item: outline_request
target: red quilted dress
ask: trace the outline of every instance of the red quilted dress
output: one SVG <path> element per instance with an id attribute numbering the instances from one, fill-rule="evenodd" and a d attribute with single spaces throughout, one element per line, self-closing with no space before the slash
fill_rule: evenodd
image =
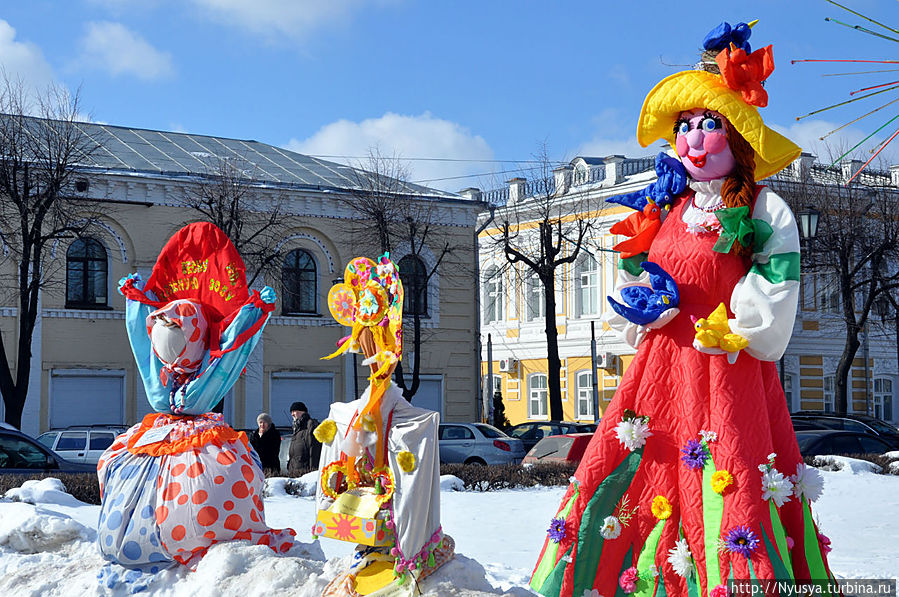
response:
<path id="1" fill-rule="evenodd" d="M 585 596 L 642 595 L 707 595 L 730 579 L 781 580 L 788 582 L 831 578 L 807 500 L 794 494 L 780 506 L 763 496 L 763 469 L 781 473 L 787 484 L 802 462 L 775 363 L 756 360 L 743 350 L 733 365 L 722 355 L 706 355 L 692 347 L 695 331 L 691 316 L 705 318 L 722 302 L 728 305 L 735 285 L 750 267 L 750 260 L 712 250 L 717 234 L 690 234 L 680 217 L 686 201 L 678 199 L 653 243 L 647 260 L 657 263 L 676 280 L 680 293 L 680 313 L 667 325 L 646 335 L 586 452 L 554 520 L 531 581 L 532 588 L 545 595 Z M 617 438 L 616 425 L 630 417 L 644 417 L 650 433 L 643 446 L 631 450 Z M 682 451 L 690 443 L 706 453 L 705 462 L 689 467 Z M 728 536 L 734 549 L 724 547 Z M 768 594 L 779 594 L 769 586 Z"/>

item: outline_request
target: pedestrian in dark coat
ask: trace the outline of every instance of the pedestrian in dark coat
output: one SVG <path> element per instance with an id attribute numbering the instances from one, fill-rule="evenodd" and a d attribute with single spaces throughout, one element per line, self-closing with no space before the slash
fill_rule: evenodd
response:
<path id="1" fill-rule="evenodd" d="M 275 476 L 280 475 L 280 461 L 279 457 L 280 447 L 280 433 L 274 425 L 271 416 L 266 413 L 260 413 L 257 418 L 258 429 L 254 430 L 250 437 L 250 443 L 259 455 L 264 473 L 268 476 L 274 475 Z"/>
<path id="2" fill-rule="evenodd" d="M 292 477 L 300 476 L 310 471 L 318 468 L 321 449 L 321 444 L 314 438 L 313 433 L 319 422 L 309 416 L 306 405 L 302 402 L 294 402 L 290 408 L 293 419 L 293 433 L 289 452 L 288 475 Z"/>

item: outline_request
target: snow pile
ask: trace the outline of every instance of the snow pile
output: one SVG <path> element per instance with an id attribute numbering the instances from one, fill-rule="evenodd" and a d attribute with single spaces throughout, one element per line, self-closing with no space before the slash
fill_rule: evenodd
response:
<path id="1" fill-rule="evenodd" d="M 21 487 L 8 490 L 4 497 L 11 500 L 31 504 L 52 504 L 76 507 L 84 504 L 66 492 L 65 486 L 60 479 L 50 477 L 38 480 L 26 480 Z"/>
<path id="2" fill-rule="evenodd" d="M 440 475 L 440 487 L 441 491 L 464 491 L 464 482 L 459 478 L 453 475 Z"/>
<path id="3" fill-rule="evenodd" d="M 293 495 L 303 497 L 315 496 L 319 480 L 318 471 L 313 471 L 298 478 L 272 477 L 266 479 L 264 487 L 264 497 L 269 497 Z"/>
<path id="4" fill-rule="evenodd" d="M 876 464 L 867 461 L 843 456 L 831 455 L 820 455 L 815 457 L 815 466 L 825 470 L 834 472 L 838 471 L 856 475 L 862 473 L 878 473 L 882 472 L 882 467 Z"/>
<path id="5" fill-rule="evenodd" d="M 897 451 L 890 451 L 883 454 L 883 456 L 890 460 L 899 460 L 899 450 L 895 450 Z"/>
<path id="6" fill-rule="evenodd" d="M 0 546 L 5 547 L 17 552 L 32 553 L 55 550 L 72 541 L 93 541 L 96 533 L 67 515 L 42 510 L 31 504 L 19 502 L 2 504 L 2 516 L 0 516 Z"/>

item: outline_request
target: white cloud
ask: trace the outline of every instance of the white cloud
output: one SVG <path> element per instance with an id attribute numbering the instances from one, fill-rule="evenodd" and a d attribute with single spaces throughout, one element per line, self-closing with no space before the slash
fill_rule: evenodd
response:
<path id="1" fill-rule="evenodd" d="M 492 160 L 495 155 L 485 140 L 457 123 L 433 117 L 429 112 L 417 116 L 410 116 L 388 113 L 379 118 L 367 119 L 360 122 L 341 120 L 326 125 L 306 140 L 291 139 L 287 146 L 290 150 L 306 154 L 336 156 L 367 156 L 370 149 L 377 147 L 381 155 L 396 156 L 401 160 L 411 158 L 427 158 Z M 476 184 L 475 178 L 444 179 L 489 171 L 492 165 L 481 162 L 451 162 L 408 160 L 411 181 L 421 181 L 428 186 L 454 191 Z M 349 158 L 326 158 L 336 161 L 355 165 L 365 160 Z"/>
<path id="2" fill-rule="evenodd" d="M 321 25 L 346 20 L 366 4 L 384 4 L 386 0 L 191 0 L 201 9 L 207 11 L 212 18 L 223 23 L 245 29 L 269 38 L 282 37 L 297 39 L 303 38 L 312 30 Z"/>
<path id="3" fill-rule="evenodd" d="M 53 70 L 45 59 L 43 53 L 39 47 L 33 44 L 16 40 L 16 31 L 7 21 L 0 19 L 0 66 L 11 80 L 21 80 L 23 84 L 34 90 L 42 90 L 55 81 Z"/>
<path id="4" fill-rule="evenodd" d="M 105 21 L 88 23 L 87 32 L 80 42 L 81 52 L 78 62 L 81 67 L 105 70 L 114 76 L 125 75 L 132 75 L 144 80 L 154 80 L 172 75 L 174 71 L 171 55 L 156 49 L 137 33 L 118 23 Z"/>

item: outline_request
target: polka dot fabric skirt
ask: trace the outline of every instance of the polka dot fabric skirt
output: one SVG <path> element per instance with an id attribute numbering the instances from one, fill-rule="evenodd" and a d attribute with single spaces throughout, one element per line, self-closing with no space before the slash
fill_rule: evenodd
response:
<path id="1" fill-rule="evenodd" d="M 98 465 L 102 502 L 98 533 L 99 546 L 106 559 L 124 566 L 154 572 L 175 562 L 193 567 L 213 544 L 224 541 L 244 540 L 267 546 L 277 552 L 285 552 L 292 546 L 295 533 L 292 529 L 277 530 L 266 527 L 262 500 L 263 472 L 257 455 L 241 438 L 222 442 L 213 440 L 200 445 L 184 440 L 194 426 L 183 417 L 174 421 L 183 428 L 169 436 L 180 438 L 173 453 L 158 453 L 166 450 L 164 445 L 152 455 L 128 447 L 129 437 L 139 431 L 140 424 L 119 437 L 103 456 Z M 207 424 L 205 437 L 210 437 Z"/>

